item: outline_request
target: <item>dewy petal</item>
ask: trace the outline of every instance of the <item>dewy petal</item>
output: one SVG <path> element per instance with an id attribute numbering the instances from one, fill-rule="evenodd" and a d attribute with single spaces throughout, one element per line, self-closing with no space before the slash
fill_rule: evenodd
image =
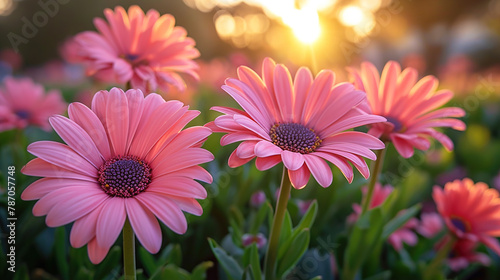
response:
<path id="1" fill-rule="evenodd" d="M 234 150 L 231 154 L 228 160 L 228 166 L 232 168 L 235 168 L 245 164 L 246 163 L 247 163 L 253 159 L 253 157 L 243 158 L 238 157 L 237 152 L 237 150 Z"/>
<path id="2" fill-rule="evenodd" d="M 161 246 L 162 238 L 161 234 L 161 230 L 157 220 L 151 211 L 146 208 L 138 201 L 136 197 L 124 199 L 128 217 L 135 234 L 136 234 L 138 239 L 145 249 L 154 254 L 158 252 Z"/>
<path id="3" fill-rule="evenodd" d="M 48 194 L 38 201 L 33 209 L 33 213 L 38 216 L 43 215 L 47 215 L 46 220 L 47 225 L 51 227 L 57 227 L 74 221 L 85 215 L 97 207 L 107 199 L 107 195 L 101 190 L 94 187 L 86 186 L 77 186 L 79 187 L 65 188 L 56 190 Z"/>
<path id="4" fill-rule="evenodd" d="M 287 168 L 290 170 L 296 170 L 300 168 L 303 165 L 305 156 L 299 153 L 284 150 L 281 154 L 282 159 L 285 166 Z"/>
<path id="5" fill-rule="evenodd" d="M 267 170 L 273 167 L 282 161 L 281 156 L 282 155 L 273 155 L 275 156 L 263 157 L 257 157 L 256 161 L 255 162 L 257 169 L 261 171 Z"/>
<path id="6" fill-rule="evenodd" d="M 128 101 L 122 89 L 114 88 L 108 92 L 108 100 L 106 108 L 106 128 L 115 156 L 124 156 L 127 149 L 127 142 L 129 123 L 129 106 Z"/>
<path id="7" fill-rule="evenodd" d="M 180 208 L 172 201 L 168 197 L 163 195 L 145 192 L 140 195 L 136 198 L 144 205 L 159 219 L 173 231 L 178 234 L 184 234 L 187 229 L 187 222 L 185 217 Z"/>
<path id="8" fill-rule="evenodd" d="M 292 104 L 294 104 L 294 96 L 292 84 L 292 79 L 287 69 L 282 65 L 278 64 L 274 70 L 274 82 L 273 80 L 274 88 L 274 93 L 276 97 L 281 115 L 282 121 L 287 122 L 291 122 L 293 119 L 293 109 Z"/>
<path id="9" fill-rule="evenodd" d="M 106 256 L 110 248 L 100 247 L 97 243 L 96 237 L 88 243 L 87 251 L 88 249 L 88 254 L 90 259 L 93 264 L 99 264 Z"/>
<path id="10" fill-rule="evenodd" d="M 67 169 L 74 172 L 83 174 L 88 176 L 97 177 L 97 168 L 88 161 L 78 154 L 73 151 L 72 149 L 65 145 L 57 142 L 47 141 L 39 141 L 29 145 L 27 149 L 31 153 L 36 156 L 46 161 L 62 168 Z"/>
<path id="11" fill-rule="evenodd" d="M 296 170 L 288 170 L 288 174 L 291 181 L 293 187 L 297 189 L 301 189 L 305 187 L 310 177 L 311 172 L 310 171 L 307 166 L 307 165 L 303 164 L 302 167 Z"/>
<path id="12" fill-rule="evenodd" d="M 148 187 L 147 192 L 159 193 L 159 194 L 176 196 L 183 197 L 190 197 L 198 199 L 205 199 L 207 196 L 207 192 L 205 188 L 200 184 L 190 178 L 176 176 L 177 174 L 170 176 L 163 176 L 156 178 L 154 178 Z"/>
<path id="13" fill-rule="evenodd" d="M 124 198 L 112 197 L 106 201 L 103 205 L 102 209 L 99 216 L 97 220 L 96 237 L 99 246 L 107 248 L 111 247 L 118 237 L 123 227 L 126 217 L 125 205 Z"/>
<path id="14" fill-rule="evenodd" d="M 408 143 L 408 140 L 406 140 L 393 134 L 392 136 L 391 134 L 391 140 L 399 154 L 405 158 L 409 158 L 413 155 L 414 151 L 413 146 Z"/>
<path id="15" fill-rule="evenodd" d="M 79 126 L 73 121 L 62 116 L 55 116 L 48 119 L 50 123 L 59 136 L 63 139 L 65 143 L 79 154 L 84 158 L 94 165 L 94 167 L 99 168 L 103 162 L 103 158 L 98 149 L 93 141 L 84 129 Z"/>
<path id="16" fill-rule="evenodd" d="M 36 181 L 31 184 L 22 192 L 21 197 L 24 200 L 34 200 L 39 199 L 51 192 L 58 189 L 67 187 L 71 187 L 77 185 L 81 185 L 88 184 L 88 182 L 80 180 L 74 179 L 64 178 L 43 178 Z"/>
<path id="17" fill-rule="evenodd" d="M 333 179 L 333 175 L 329 166 L 324 160 L 319 158 L 313 154 L 309 154 L 304 156 L 305 162 L 307 164 L 308 168 L 311 172 L 320 185 L 325 188 L 331 185 Z"/>
<path id="18" fill-rule="evenodd" d="M 108 139 L 106 132 L 102 123 L 94 113 L 94 112 L 84 105 L 76 102 L 69 105 L 68 112 L 70 119 L 72 120 L 87 132 L 104 158 L 106 159 L 111 157 L 111 154 Z"/>
<path id="19" fill-rule="evenodd" d="M 29 162 L 22 168 L 21 172 L 26 175 L 44 177 L 58 178 L 62 178 L 67 179 L 65 178 L 75 179 L 92 182 L 95 182 L 96 180 L 95 176 L 89 176 L 66 169 L 57 166 L 47 162 L 39 158 L 35 158 Z"/>
<path id="20" fill-rule="evenodd" d="M 102 208 L 105 203 L 102 203 L 95 209 L 79 219 L 74 222 L 71 230 L 70 239 L 71 246 L 76 247 L 74 248 L 79 248 L 90 242 L 96 235 L 96 228 L 97 220 L 101 212 Z"/>
<path id="21" fill-rule="evenodd" d="M 261 157 L 267 157 L 275 155 L 279 155 L 281 154 L 283 150 L 277 146 L 270 142 L 266 141 L 260 141 L 255 145 L 255 149 L 254 151 L 256 156 Z"/>
<path id="22" fill-rule="evenodd" d="M 257 141 L 245 141 L 241 143 L 240 144 L 236 150 L 236 155 L 240 158 L 251 158 L 255 157 L 255 153 L 254 151 Z"/>

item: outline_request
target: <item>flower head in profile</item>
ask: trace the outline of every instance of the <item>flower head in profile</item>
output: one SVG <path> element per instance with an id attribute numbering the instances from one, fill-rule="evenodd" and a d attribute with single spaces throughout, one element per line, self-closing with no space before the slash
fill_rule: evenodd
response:
<path id="1" fill-rule="evenodd" d="M 448 150 L 453 149 L 453 143 L 447 136 L 435 129 L 439 127 L 450 127 L 457 130 L 465 130 L 465 123 L 453 117 L 461 117 L 465 115 L 464 109 L 453 107 L 437 109 L 453 98 L 453 93 L 448 90 L 436 90 L 439 81 L 433 76 L 426 76 L 417 82 L 418 72 L 410 66 L 402 71 L 400 66 L 397 62 L 391 61 L 385 65 L 381 75 L 371 63 L 367 62 L 361 63 L 361 70 L 348 68 L 353 78 L 355 87 L 366 92 L 369 105 L 367 111 L 374 114 L 384 116 L 388 121 L 371 125 L 369 133 L 386 141 L 392 142 L 400 155 L 406 158 L 412 157 L 415 148 L 426 151 L 430 146 L 430 139 L 435 138 Z"/>
<path id="2" fill-rule="evenodd" d="M 242 235 L 242 245 L 245 247 L 247 247 L 254 243 L 256 243 L 258 249 L 262 248 L 266 245 L 267 241 L 266 237 L 261 233 L 253 234 L 247 234 L 249 233 Z"/>
<path id="3" fill-rule="evenodd" d="M 442 216 L 448 229 L 454 235 L 459 239 L 466 239 L 475 242 L 481 242 L 490 248 L 500 256 L 500 244 L 495 237 L 500 236 L 500 203 L 499 192 L 495 189 L 490 188 L 484 183 L 475 183 L 470 179 L 466 178 L 462 180 L 456 180 L 445 185 L 444 190 L 436 185 L 433 190 L 433 198 L 436 203 L 439 214 Z"/>
<path id="4" fill-rule="evenodd" d="M 145 98 L 141 90 L 130 90 L 124 92 L 116 87 L 108 91 L 100 91 L 94 96 L 91 109 L 80 103 L 71 103 L 68 110 L 69 118 L 58 115 L 50 118 L 50 124 L 66 144 L 49 141 L 39 141 L 28 146 L 28 151 L 37 157 L 23 167 L 22 172 L 27 175 L 45 177 L 29 185 L 20 196 L 25 200 L 38 200 L 33 209 L 34 216 L 46 216 L 46 224 L 52 228 L 74 222 L 70 237 L 71 246 L 78 248 L 88 244 L 89 259 L 94 263 L 100 263 L 119 235 L 127 218 L 141 243 L 151 253 L 159 252 L 163 236 L 157 218 L 175 232 L 181 234 L 187 230 L 187 222 L 182 211 L 197 215 L 202 215 L 202 209 L 196 199 L 205 199 L 208 193 L 198 181 L 211 182 L 212 176 L 198 165 L 213 160 L 213 155 L 200 146 L 211 133 L 207 127 L 192 127 L 182 130 L 186 124 L 197 116 L 200 112 L 190 110 L 179 101 L 164 101 L 158 94 L 150 94 Z"/>
<path id="5" fill-rule="evenodd" d="M 15 128 L 22 129 L 30 125 L 38 126 L 45 130 L 50 130 L 48 119 L 51 115 L 64 113 L 66 105 L 59 90 L 55 90 L 45 91 L 42 85 L 36 84 L 29 78 L 20 78 L 6 77 L 3 82 L 3 86 L 0 90 L 0 131 L 10 130 Z"/>
<path id="6" fill-rule="evenodd" d="M 85 63 L 88 75 L 93 75 L 102 80 L 110 82 L 117 82 L 123 84 L 129 83 L 132 88 L 141 89 L 145 94 L 160 89 L 167 91 L 169 87 L 173 86 L 182 91 L 186 88 L 185 82 L 179 73 L 187 74 L 198 80 L 197 65 L 192 59 L 199 57 L 199 51 L 194 47 L 195 41 L 188 37 L 185 29 L 175 25 L 174 16 L 167 14 L 160 16 L 156 10 L 149 10 L 145 15 L 139 6 L 133 5 L 127 11 L 122 7 L 118 6 L 113 10 L 105 9 L 104 14 L 108 22 L 98 17 L 93 22 L 99 32 L 87 31 L 76 35 L 70 58 L 75 62 L 79 61 Z"/>
<path id="7" fill-rule="evenodd" d="M 363 158 L 376 159 L 375 155 L 370 149 L 384 149 L 384 144 L 378 139 L 368 134 L 355 131 L 344 131 L 360 126 L 385 121 L 383 117 L 368 114 L 358 109 L 358 105 L 366 100 L 365 93 L 358 91 L 349 83 L 335 84 L 334 72 L 323 70 L 314 78 L 308 68 L 300 68 L 293 80 L 287 68 L 281 64 L 276 65 L 272 59 L 266 58 L 262 65 L 262 78 L 249 68 L 242 66 L 238 68 L 238 79 L 227 79 L 223 88 L 244 110 L 222 107 L 211 108 L 224 114 L 218 117 L 209 125 L 214 131 L 228 133 L 221 138 L 221 146 L 243 141 L 231 155 L 228 162 L 230 167 L 240 166 L 257 157 L 255 164 L 259 170 L 266 170 L 283 161 L 294 188 L 303 188 L 307 183 L 311 174 L 321 186 L 328 187 L 332 182 L 332 172 L 327 162 L 331 162 L 339 168 L 351 183 L 353 176 L 352 163 L 364 177 L 369 177 L 369 170 Z"/>
<path id="8" fill-rule="evenodd" d="M 416 245 L 418 241 L 418 237 L 413 230 L 417 228 L 418 224 L 418 220 L 415 218 L 411 218 L 402 226 L 395 231 L 388 237 L 388 241 L 393 247 L 396 251 L 400 251 L 403 247 L 403 243 L 408 244 L 406 245 L 412 246 Z M 397 214 L 401 216 L 404 212 L 404 209 Z"/>

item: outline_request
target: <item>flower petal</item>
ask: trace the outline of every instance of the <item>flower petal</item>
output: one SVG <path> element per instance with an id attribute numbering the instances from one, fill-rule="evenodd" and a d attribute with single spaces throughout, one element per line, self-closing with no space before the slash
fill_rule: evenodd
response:
<path id="1" fill-rule="evenodd" d="M 123 228 L 124 223 L 126 218 L 125 203 L 124 198 L 116 197 L 112 197 L 106 201 L 103 205 L 101 212 L 97 220 L 96 233 L 96 237 L 99 247 L 110 248 L 118 237 Z"/>
<path id="2" fill-rule="evenodd" d="M 124 199 L 128 217 L 135 234 L 136 234 L 138 239 L 145 249 L 154 254 L 158 252 L 161 246 L 162 239 L 160 226 L 159 226 L 158 222 L 152 212 L 145 207 L 138 201 L 137 197 L 133 197 L 135 198 Z"/>

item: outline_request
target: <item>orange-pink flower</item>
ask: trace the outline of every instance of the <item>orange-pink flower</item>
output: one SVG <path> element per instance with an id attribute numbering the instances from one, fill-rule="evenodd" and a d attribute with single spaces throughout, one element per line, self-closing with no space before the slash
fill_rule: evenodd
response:
<path id="1" fill-rule="evenodd" d="M 50 118 L 51 125 L 67 145 L 50 141 L 39 141 L 28 146 L 28 151 L 37 157 L 23 167 L 22 172 L 27 175 L 45 177 L 29 185 L 20 196 L 25 200 L 38 200 L 33 209 L 34 216 L 46 216 L 46 224 L 52 228 L 73 222 L 70 238 L 71 245 L 78 248 L 88 244 L 89 259 L 94 263 L 101 262 L 118 237 L 127 218 L 142 245 L 151 253 L 159 252 L 163 236 L 157 218 L 175 232 L 181 234 L 187 230 L 187 222 L 182 211 L 200 216 L 203 210 L 196 199 L 205 199 L 208 192 L 194 179 L 209 182 L 213 181 L 211 175 L 198 165 L 213 160 L 213 155 L 200 146 L 211 133 L 207 127 L 193 127 L 183 130 L 184 126 L 198 115 L 199 111 L 191 111 L 179 101 L 164 101 L 158 94 L 150 94 L 145 98 L 141 90 L 130 90 L 124 92 L 116 87 L 108 91 L 100 91 L 94 96 L 91 109 L 80 103 L 71 103 L 68 110 L 69 118 L 58 115 Z"/>
<path id="2" fill-rule="evenodd" d="M 160 16 L 156 10 L 149 10 L 145 15 L 139 6 L 134 5 L 129 8 L 127 13 L 123 7 L 117 6 L 115 10 L 105 9 L 104 14 L 108 22 L 98 17 L 94 22 L 98 32 L 88 31 L 78 34 L 75 38 L 76 45 L 71 45 L 70 57 L 72 61 L 80 61 L 85 63 L 88 75 L 93 75 L 102 80 L 110 82 L 117 82 L 123 84 L 130 83 L 132 88 L 141 89 L 145 94 L 160 89 L 167 91 L 169 87 L 173 86 L 182 91 L 187 87 L 179 73 L 189 74 L 196 79 L 200 78 L 197 73 L 198 66 L 192 59 L 199 57 L 199 51 L 194 47 L 195 42 L 192 38 L 186 37 L 187 33 L 185 29 L 175 25 L 174 16 L 167 14 Z"/>
<path id="3" fill-rule="evenodd" d="M 10 130 L 16 128 L 22 129 L 29 125 L 38 126 L 45 130 L 50 130 L 48 119 L 52 114 L 60 114 L 64 112 L 66 104 L 61 95 L 60 91 L 56 90 L 45 91 L 42 85 L 36 84 L 29 78 L 21 78 L 5 77 L 3 84 L 3 88 L 0 88 L 0 131 Z"/>
<path id="4" fill-rule="evenodd" d="M 436 203 L 438 211 L 443 218 L 449 230 L 460 239 L 466 239 L 475 242 L 482 242 L 500 256 L 500 244 L 495 237 L 500 236 L 500 203 L 499 192 L 495 189 L 490 188 L 484 183 L 480 182 L 475 184 L 471 179 L 466 178 L 462 180 L 456 180 L 445 185 L 444 190 L 437 186 L 434 187 L 433 194 L 433 198 Z"/>
<path id="5" fill-rule="evenodd" d="M 355 87 L 366 92 L 369 105 L 368 112 L 386 117 L 387 122 L 373 124 L 369 133 L 386 141 L 391 141 L 401 156 L 408 158 L 412 156 L 415 148 L 426 151 L 430 146 L 429 139 L 435 138 L 448 150 L 453 150 L 453 143 L 446 135 L 436 130 L 437 127 L 450 127 L 457 130 L 465 130 L 465 123 L 453 117 L 461 117 L 465 115 L 464 109 L 454 107 L 437 109 L 445 104 L 454 96 L 450 90 L 436 90 L 439 81 L 433 76 L 426 76 L 417 82 L 418 72 L 410 66 L 402 71 L 398 62 L 390 61 L 385 65 L 381 75 L 371 63 L 367 62 L 361 63 L 361 70 L 350 68 L 348 69 L 354 80 Z"/>
<path id="6" fill-rule="evenodd" d="M 383 117 L 371 115 L 361 111 L 357 106 L 366 100 L 365 93 L 355 90 L 352 84 L 346 83 L 335 84 L 334 72 L 323 70 L 314 79 L 308 68 L 300 68 L 293 81 L 287 68 L 281 64 L 276 65 L 272 59 L 266 58 L 263 63 L 262 78 L 249 68 L 242 66 L 238 68 L 238 79 L 227 79 L 223 89 L 237 101 L 244 111 L 226 107 L 217 107 L 211 108 L 224 114 L 208 125 L 215 131 L 226 133 L 221 139 L 221 146 L 243 141 L 231 155 L 228 162 L 231 167 L 241 166 L 256 157 L 255 164 L 259 170 L 266 170 L 283 161 L 293 186 L 297 188 L 304 188 L 312 174 L 321 186 L 328 187 L 332 181 L 332 172 L 327 162 L 331 162 L 341 170 L 350 183 L 353 177 L 352 163 L 366 179 L 369 175 L 369 170 L 364 160 L 365 157 L 373 160 L 377 157 L 370 149 L 384 149 L 384 144 L 378 139 L 368 134 L 355 131 L 344 131 L 360 126 L 385 121 Z"/>

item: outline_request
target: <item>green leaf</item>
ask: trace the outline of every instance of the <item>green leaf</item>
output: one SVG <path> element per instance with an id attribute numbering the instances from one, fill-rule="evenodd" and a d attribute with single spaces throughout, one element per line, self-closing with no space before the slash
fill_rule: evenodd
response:
<path id="1" fill-rule="evenodd" d="M 97 279 L 104 279 L 106 275 L 109 275 L 114 268 L 118 267 L 116 266 L 121 267 L 121 253 L 122 251 L 120 246 L 114 246 L 109 252 L 108 254 L 101 264 L 99 264 L 97 269 L 96 270 L 94 278 Z"/>
<path id="2" fill-rule="evenodd" d="M 277 273 L 279 280 L 284 276 L 295 266 L 302 256 L 306 251 L 309 245 L 310 233 L 308 228 L 304 228 L 291 240 L 291 244 L 285 250 L 285 252 L 282 258 L 278 260 L 278 266 Z"/>
<path id="3" fill-rule="evenodd" d="M 392 192 L 389 195 L 379 207 L 381 207 L 383 216 L 386 217 L 390 217 L 394 215 L 394 208 L 399 197 L 400 193 L 400 189 L 396 188 L 394 188 Z"/>
<path id="4" fill-rule="evenodd" d="M 293 232 L 292 220 L 290 215 L 288 211 L 286 211 L 282 226 L 280 235 L 278 248 L 282 248 L 282 245 L 286 243 L 291 237 Z M 278 258 L 280 258 L 280 253 L 278 253 Z"/>
<path id="5" fill-rule="evenodd" d="M 13 280 L 28 280 L 30 279 L 28 269 L 26 265 L 27 264 L 23 264 L 18 267 L 17 267 L 15 272 L 14 275 Z M 7 273 L 13 273 L 9 271 L 8 271 Z"/>
<path id="6" fill-rule="evenodd" d="M 161 264 L 166 264 L 168 259 L 172 253 L 173 247 L 174 249 L 174 244 L 169 244 L 163 249 L 158 259 L 158 263 Z"/>
<path id="7" fill-rule="evenodd" d="M 243 255 L 242 262 L 244 267 L 246 268 L 250 265 L 250 270 L 253 276 L 253 280 L 261 280 L 262 278 L 262 271 L 261 271 L 259 255 L 257 246 L 254 242 L 250 246 L 246 247 Z"/>
<path id="8" fill-rule="evenodd" d="M 267 200 L 259 209 L 253 223 L 250 228 L 249 233 L 254 235 L 258 233 L 259 229 L 259 227 L 263 224 L 266 217 L 269 216 L 269 212 L 272 215 L 273 210 L 271 204 Z"/>
<path id="9" fill-rule="evenodd" d="M 188 280 L 190 279 L 190 275 L 184 270 L 172 264 L 169 264 L 162 269 L 161 274 L 161 278 L 159 279 L 167 279 L 184 280 Z"/>
<path id="10" fill-rule="evenodd" d="M 214 265 L 213 262 L 209 261 L 205 261 L 197 265 L 193 270 L 191 274 L 191 280 L 202 280 L 206 279 L 206 271 Z"/>
<path id="11" fill-rule="evenodd" d="M 384 226 L 383 230 L 382 237 L 384 240 L 388 238 L 390 234 L 391 234 L 402 226 L 419 212 L 421 205 L 417 204 L 407 209 L 403 212 L 392 219 Z"/>
<path id="12" fill-rule="evenodd" d="M 138 253 L 141 263 L 145 269 L 145 270 L 149 276 L 154 275 L 158 269 L 159 268 L 153 256 L 146 249 L 141 246 L 138 249 Z"/>
<path id="13" fill-rule="evenodd" d="M 231 228 L 229 229 L 233 243 L 237 246 L 240 247 L 242 246 L 241 242 L 243 234 L 244 220 L 243 216 L 241 212 L 237 207 L 233 206 L 230 208 L 229 221 Z"/>
<path id="14" fill-rule="evenodd" d="M 382 272 L 367 278 L 364 280 L 387 280 L 391 279 L 391 271 L 384 271 Z"/>
<path id="15" fill-rule="evenodd" d="M 278 251 L 278 259 L 281 259 L 284 255 L 287 248 L 293 244 L 293 241 L 297 236 L 303 229 L 309 229 L 312 225 L 315 219 L 317 212 L 318 205 L 317 201 L 314 201 L 309 208 L 302 218 L 298 225 L 293 229 L 292 234 L 288 238 L 281 233 L 280 239 L 280 243 Z M 290 221 L 291 224 L 291 218 Z"/>
<path id="16" fill-rule="evenodd" d="M 229 279 L 238 280 L 242 278 L 243 274 L 243 270 L 233 257 L 229 256 L 213 239 L 209 238 L 208 241 L 213 252 L 218 261 L 220 266 L 224 269 Z M 169 279 L 171 278 L 166 278 Z"/>
<path id="17" fill-rule="evenodd" d="M 344 262 L 343 275 L 342 279 L 350 280 L 354 279 L 357 272 L 367 257 L 372 251 L 381 238 L 383 227 L 383 223 L 382 210 L 378 207 L 364 213 L 358 220 L 354 226 L 350 235 L 345 253 Z"/>
<path id="18" fill-rule="evenodd" d="M 94 274 L 85 267 L 80 267 L 73 277 L 73 279 L 78 280 L 90 280 L 94 279 L 93 275 Z"/>
<path id="19" fill-rule="evenodd" d="M 243 215 L 239 209 L 235 206 L 231 206 L 230 209 L 229 215 L 229 219 L 233 221 L 237 227 L 242 231 L 245 223 L 245 219 Z"/>
<path id="20" fill-rule="evenodd" d="M 317 214 L 318 208 L 318 204 L 316 200 L 314 200 L 311 204 L 299 223 L 296 227 L 295 230 L 301 231 L 303 229 L 307 228 L 311 228 L 311 227 L 315 220 Z"/>
<path id="21" fill-rule="evenodd" d="M 69 265 L 66 254 L 67 249 L 66 238 L 66 234 L 65 227 L 59 227 L 55 229 L 55 242 L 54 246 L 55 250 L 55 255 L 57 262 L 57 264 L 59 271 L 64 279 L 69 279 Z"/>
<path id="22" fill-rule="evenodd" d="M 174 244 L 170 253 L 166 260 L 166 264 L 172 264 L 176 266 L 180 266 L 182 262 L 182 250 L 179 244 Z"/>

